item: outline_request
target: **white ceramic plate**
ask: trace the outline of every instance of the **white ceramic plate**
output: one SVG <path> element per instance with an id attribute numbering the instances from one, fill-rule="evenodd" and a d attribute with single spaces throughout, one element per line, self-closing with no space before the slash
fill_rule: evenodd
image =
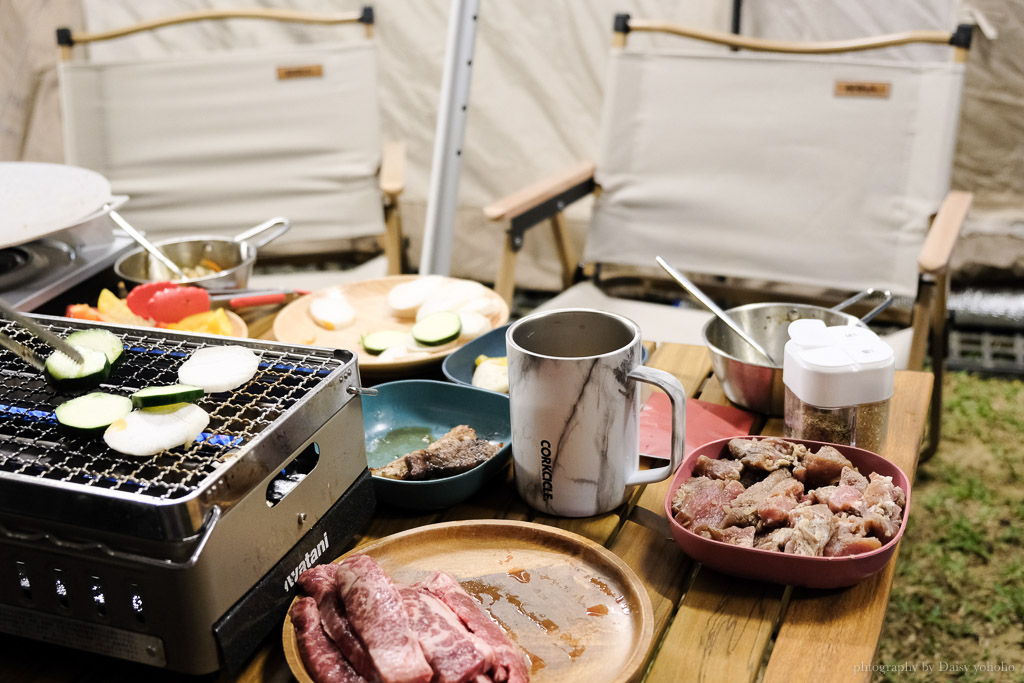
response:
<path id="1" fill-rule="evenodd" d="M 86 169 L 67 165 L 31 162 L 0 162 L 0 248 L 24 243 L 53 233 L 76 224 L 101 210 L 104 203 L 111 201 L 111 189 L 109 181 L 99 173 Z"/>

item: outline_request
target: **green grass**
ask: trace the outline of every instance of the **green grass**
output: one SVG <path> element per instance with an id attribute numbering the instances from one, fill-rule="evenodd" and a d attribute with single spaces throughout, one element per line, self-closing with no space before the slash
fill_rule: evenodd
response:
<path id="1" fill-rule="evenodd" d="M 931 665 L 932 673 L 876 675 L 878 681 L 956 677 L 960 680 L 983 681 L 1024 680 L 1024 484 L 1024 383 L 1018 380 L 983 378 L 964 373 L 949 373 L 945 384 L 942 443 L 936 456 L 919 467 L 914 487 L 911 515 L 901 549 L 876 663 L 916 662 Z M 971 672 L 956 674 L 941 669 L 957 663 L 971 666 Z M 1013 671 L 987 671 L 1001 664 L 1014 667 Z"/>

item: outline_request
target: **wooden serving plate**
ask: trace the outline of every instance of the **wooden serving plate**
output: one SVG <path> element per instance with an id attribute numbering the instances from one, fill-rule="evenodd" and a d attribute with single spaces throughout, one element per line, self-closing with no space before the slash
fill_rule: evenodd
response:
<path id="1" fill-rule="evenodd" d="M 418 275 L 402 275 L 352 282 L 317 291 L 291 302 L 278 313 L 273 324 L 274 337 L 280 342 L 342 348 L 357 353 L 360 371 L 390 373 L 436 363 L 464 344 L 447 345 L 422 357 L 385 362 L 365 351 L 360 342 L 361 335 L 370 332 L 384 330 L 410 331 L 415 322 L 414 318 L 399 318 L 391 314 L 387 301 L 388 292 L 396 285 L 418 279 Z M 326 293 L 330 289 L 339 289 L 356 312 L 355 322 L 342 330 L 328 330 L 317 325 L 309 314 L 309 306 L 313 299 Z M 489 317 L 492 330 L 508 321 L 509 310 L 505 301 L 494 291 L 482 286 L 483 295 L 493 299 L 498 306 L 498 312 Z"/>
<path id="2" fill-rule="evenodd" d="M 394 582 L 408 584 L 425 579 L 440 569 L 450 573 L 483 607 L 530 657 L 531 682 L 596 683 L 631 680 L 641 670 L 653 636 L 653 611 L 648 594 L 637 575 L 614 553 L 583 537 L 554 527 L 526 522 L 498 520 L 479 520 L 434 524 L 395 534 L 349 552 L 335 563 L 354 553 L 365 553 L 375 559 Z M 286 617 L 282 634 L 285 657 L 294 676 L 302 683 L 313 683 L 302 663 L 290 617 Z"/>
<path id="3" fill-rule="evenodd" d="M 240 337 L 248 337 L 248 327 L 245 321 L 237 314 L 231 311 L 225 311 L 227 317 L 231 326 L 231 336 Z"/>

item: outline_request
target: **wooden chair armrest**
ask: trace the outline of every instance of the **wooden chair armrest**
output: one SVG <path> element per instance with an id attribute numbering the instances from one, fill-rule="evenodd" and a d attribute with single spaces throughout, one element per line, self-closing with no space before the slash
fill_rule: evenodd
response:
<path id="1" fill-rule="evenodd" d="M 595 165 L 590 162 L 581 162 L 558 174 L 528 186 L 491 204 L 484 208 L 484 215 L 490 220 L 495 221 L 512 220 L 577 186 L 592 180 L 595 172 Z"/>
<path id="2" fill-rule="evenodd" d="M 380 183 L 381 191 L 391 200 L 395 200 L 404 191 L 405 150 L 404 142 L 388 142 L 383 149 L 380 171 Z"/>
<path id="3" fill-rule="evenodd" d="M 933 221 L 918 258 L 919 273 L 933 275 L 945 271 L 949 265 L 954 245 L 958 238 L 966 216 L 973 200 L 973 193 L 954 190 L 947 195 Z"/>

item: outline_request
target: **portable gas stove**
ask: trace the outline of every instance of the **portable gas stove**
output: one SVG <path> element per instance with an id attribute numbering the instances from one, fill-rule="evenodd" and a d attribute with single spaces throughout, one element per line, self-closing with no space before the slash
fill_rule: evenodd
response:
<path id="1" fill-rule="evenodd" d="M 101 390 L 124 394 L 149 386 L 176 383 L 178 366 L 198 347 L 226 343 L 244 345 L 262 356 L 256 376 L 235 391 L 208 395 L 198 403 L 212 416 L 207 430 L 191 445 L 140 458 L 115 453 L 99 438 L 67 435 L 56 423 L 53 409 L 73 395 L 55 392 L 39 373 L 7 350 L 0 352 L 0 631 L 191 674 L 237 668 L 280 621 L 295 591 L 295 581 L 301 570 L 340 555 L 349 536 L 366 525 L 376 503 L 366 464 L 358 370 L 355 355 L 348 351 L 246 340 L 222 340 L 202 335 L 107 325 L 125 343 L 125 359 Z M 31 316 L 61 336 L 87 326 L 61 317 Z M 44 355 L 46 351 L 33 336 L 5 321 L 0 330 Z"/>
<path id="2" fill-rule="evenodd" d="M 31 311 L 89 278 L 111 267 L 119 256 L 136 244 L 131 238 L 114 230 L 108 215 L 104 214 L 43 238 L 0 249 L 0 296 L 16 309 L 22 311 Z"/>

